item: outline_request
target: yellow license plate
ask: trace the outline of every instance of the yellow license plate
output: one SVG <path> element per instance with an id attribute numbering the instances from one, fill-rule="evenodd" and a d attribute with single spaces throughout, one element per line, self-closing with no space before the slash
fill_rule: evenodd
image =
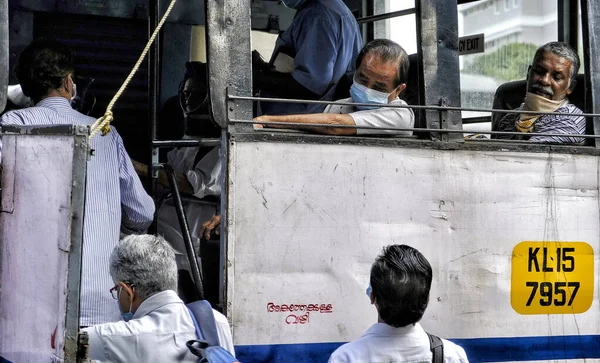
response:
<path id="1" fill-rule="evenodd" d="M 513 250 L 512 257 L 511 286 L 511 305 L 518 314 L 570 314 L 583 313 L 591 307 L 594 291 L 594 249 L 586 242 L 546 242 L 526 241 L 517 244 Z"/>

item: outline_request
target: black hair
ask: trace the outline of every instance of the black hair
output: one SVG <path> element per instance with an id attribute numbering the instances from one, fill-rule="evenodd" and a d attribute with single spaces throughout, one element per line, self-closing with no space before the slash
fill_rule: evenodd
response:
<path id="1" fill-rule="evenodd" d="M 384 248 L 381 254 L 376 259 L 371 268 L 370 282 L 375 302 L 380 318 L 387 324 L 394 327 L 402 327 L 418 322 L 422 317 L 428 304 L 432 278 L 432 269 L 426 258 L 416 249 L 406 245 L 391 245 Z"/>
<path id="2" fill-rule="evenodd" d="M 397 78 L 393 81 L 396 88 L 401 84 L 407 82 L 409 69 L 409 58 L 407 53 L 399 44 L 387 39 L 376 39 L 367 43 L 361 50 L 356 59 L 356 69 L 360 68 L 363 58 L 368 54 L 376 54 L 382 63 L 388 63 L 397 62 L 398 66 Z"/>
<path id="3" fill-rule="evenodd" d="M 63 80 L 70 74 L 74 74 L 74 68 L 73 63 L 74 55 L 71 49 L 66 45 L 57 41 L 46 39 L 41 39 L 34 41 L 24 49 L 19 58 L 15 67 L 15 72 L 20 83 L 24 94 L 33 99 L 36 103 L 49 93 L 52 90 L 57 90 L 63 87 Z"/>

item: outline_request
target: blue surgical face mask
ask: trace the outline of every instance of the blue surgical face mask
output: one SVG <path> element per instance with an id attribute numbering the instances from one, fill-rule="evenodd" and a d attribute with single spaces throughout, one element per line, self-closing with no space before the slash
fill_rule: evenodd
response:
<path id="1" fill-rule="evenodd" d="M 366 288 L 366 293 L 369 298 L 371 298 L 372 290 L 372 288 L 370 284 L 369 285 L 367 289 Z"/>
<path id="2" fill-rule="evenodd" d="M 287 7 L 293 9 L 297 9 L 303 5 L 307 0 L 282 0 L 282 3 Z"/>
<path id="3" fill-rule="evenodd" d="M 122 319 L 126 322 L 130 321 L 133 318 L 134 314 L 131 310 L 132 310 L 132 302 L 130 303 L 129 312 L 123 312 L 119 300 L 121 299 L 117 300 L 117 301 L 119 305 L 119 309 L 121 313 L 122 317 Z M 119 297 L 122 290 L 122 286 L 119 291 Z"/>
<path id="4" fill-rule="evenodd" d="M 387 93 L 382 92 L 371 89 L 359 83 L 354 80 L 352 85 L 350 89 L 350 94 L 354 102 L 359 103 L 367 103 L 388 104 L 389 97 L 394 91 Z M 360 110 L 366 110 L 378 108 L 377 106 L 355 106 Z"/>

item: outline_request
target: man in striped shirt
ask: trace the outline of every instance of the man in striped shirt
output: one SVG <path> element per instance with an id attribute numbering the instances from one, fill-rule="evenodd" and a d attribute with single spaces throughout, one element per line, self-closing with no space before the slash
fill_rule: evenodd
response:
<path id="1" fill-rule="evenodd" d="M 114 128 L 106 137 L 97 135 L 91 141 L 91 147 L 94 151 L 88 163 L 84 226 L 80 313 L 80 326 L 86 326 L 117 321 L 121 318 L 118 306 L 112 298 L 109 291 L 113 285 L 108 269 L 108 262 L 111 251 L 118 244 L 121 229 L 130 233 L 142 232 L 151 224 L 154 214 L 154 203 L 151 197 L 145 192 L 126 151 L 121 138 Z M 69 101 L 74 97 L 73 68 L 73 53 L 66 45 L 53 41 L 35 41 L 20 54 L 16 70 L 17 76 L 25 94 L 35 102 L 34 107 L 8 112 L 0 118 L 0 125 L 41 125 L 74 124 L 91 125 L 95 120 L 72 109 Z"/>
<path id="2" fill-rule="evenodd" d="M 537 50 L 528 74 L 527 85 L 527 92 L 523 104 L 516 110 L 523 110 L 521 114 L 508 114 L 499 121 L 498 131 L 522 132 L 524 136 L 496 135 L 498 139 L 526 139 L 533 142 L 550 143 L 581 143 L 585 141 L 583 137 L 565 136 L 556 136 L 534 135 L 538 133 L 574 135 L 586 133 L 586 122 L 581 110 L 568 101 L 567 96 L 571 94 L 576 84 L 575 77 L 578 71 L 580 63 L 578 55 L 568 44 L 560 42 L 552 42 L 544 45 Z M 555 112 L 573 114 L 573 116 L 559 115 L 544 115 L 528 114 L 527 111 Z"/>

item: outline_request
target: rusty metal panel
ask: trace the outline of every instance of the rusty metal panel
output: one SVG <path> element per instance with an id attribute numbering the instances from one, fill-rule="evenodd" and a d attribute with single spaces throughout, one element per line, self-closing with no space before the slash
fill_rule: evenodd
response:
<path id="1" fill-rule="evenodd" d="M 497 150 L 437 150 L 432 148 L 290 142 L 246 142 L 232 139 L 229 156 L 227 223 L 227 302 L 239 360 L 281 362 L 294 353 L 294 362 L 327 361 L 328 355 L 343 342 L 359 338 L 377 319 L 377 312 L 364 292 L 369 283 L 370 266 L 384 245 L 407 244 L 420 249 L 434 268 L 430 304 L 421 323 L 428 332 L 460 342 L 472 361 L 551 361 L 565 359 L 600 358 L 597 342 L 600 338 L 600 317 L 597 286 L 600 229 L 598 159 L 593 155 Z M 523 282 L 549 283 L 540 279 L 563 276 L 552 272 L 535 278 L 534 271 L 524 271 L 521 251 L 528 246 L 557 246 L 556 242 L 569 246 L 586 246 L 576 260 L 581 276 L 581 287 L 572 312 L 564 314 L 564 308 L 527 307 L 532 290 Z M 534 306 L 545 297 L 538 290 L 532 299 Z M 556 263 L 556 257 L 545 259 L 549 266 Z"/>
<path id="2" fill-rule="evenodd" d="M 419 67 L 419 89 L 421 93 L 420 98 L 427 105 L 433 105 L 461 107 L 460 92 L 460 77 L 458 53 L 458 13 L 456 1 L 421 0 L 416 2 L 417 38 L 419 53 L 418 61 Z M 462 126 L 462 120 L 460 112 L 456 111 L 441 112 L 433 110 L 425 112 L 428 129 L 446 129 L 460 130 Z M 459 142 L 463 140 L 462 134 L 441 134 L 433 133 L 434 138 Z"/>
<path id="3" fill-rule="evenodd" d="M 248 101 L 235 101 L 235 107 L 229 107 L 227 100 L 227 94 L 250 96 L 252 91 L 251 70 L 250 34 L 251 30 L 251 0 L 232 1 L 220 0 L 207 0 L 205 4 L 207 17 L 206 25 L 207 43 L 207 54 L 209 77 L 209 90 L 211 101 L 211 106 L 214 119 L 222 128 L 227 128 L 227 116 L 231 119 L 252 119 L 252 103 Z"/>
<path id="4" fill-rule="evenodd" d="M 79 324 L 79 297 L 83 212 L 87 156 L 87 127 L 68 127 L 48 128 L 11 128 L 2 134 L 3 154 L 3 165 L 13 165 L 12 173 L 2 173 L 2 185 L 10 185 L 14 180 L 14 187 L 1 189 L 3 209 L 0 219 L 0 361 L 19 362 L 75 362 Z M 6 201 L 10 201 L 11 208 L 4 208 Z"/>
<path id="5" fill-rule="evenodd" d="M 8 19 L 8 0 L 0 0 L 0 113 L 5 109 L 7 96 L 7 91 L 9 75 L 9 70 L 8 66 L 9 62 L 9 47 L 8 36 L 9 32 Z"/>

